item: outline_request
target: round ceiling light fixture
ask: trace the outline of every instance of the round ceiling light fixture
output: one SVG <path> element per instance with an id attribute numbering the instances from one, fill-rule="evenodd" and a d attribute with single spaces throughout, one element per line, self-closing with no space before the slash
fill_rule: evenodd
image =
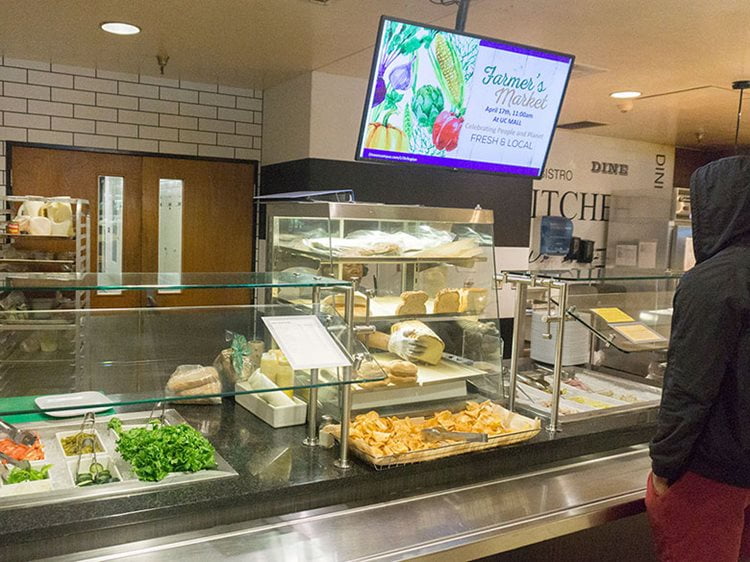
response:
<path id="1" fill-rule="evenodd" d="M 641 96 L 641 92 L 637 91 L 618 91 L 610 94 L 610 97 L 617 99 L 633 99 L 637 98 Z"/>
<path id="2" fill-rule="evenodd" d="M 135 25 L 123 22 L 104 22 L 100 24 L 100 28 L 106 32 L 118 35 L 134 35 L 141 32 L 141 28 Z"/>

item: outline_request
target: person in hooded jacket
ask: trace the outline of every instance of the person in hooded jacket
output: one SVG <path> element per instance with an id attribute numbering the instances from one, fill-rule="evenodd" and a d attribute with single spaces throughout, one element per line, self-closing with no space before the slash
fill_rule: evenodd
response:
<path id="1" fill-rule="evenodd" d="M 662 560 L 727 562 L 750 558 L 750 156 L 737 156 L 718 160 L 696 170 L 690 181 L 694 251 L 697 264 L 684 275 L 675 294 L 671 336 L 657 431 L 650 445 L 652 472 L 648 477 L 646 503 L 657 552 Z"/>

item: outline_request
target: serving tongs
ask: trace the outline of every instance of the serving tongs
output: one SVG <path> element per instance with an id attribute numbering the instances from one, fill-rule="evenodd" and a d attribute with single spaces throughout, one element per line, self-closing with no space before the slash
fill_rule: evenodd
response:
<path id="1" fill-rule="evenodd" d="M 80 486 L 87 485 L 94 482 L 91 478 L 91 467 L 89 470 L 88 477 L 84 480 L 80 471 L 81 460 L 84 454 L 83 452 L 88 444 L 91 446 L 92 454 L 92 462 L 90 466 L 97 464 L 96 451 L 95 414 L 92 412 L 87 412 L 84 417 L 76 439 L 76 445 L 78 450 L 78 454 L 75 471 L 75 482 L 76 486 Z M 91 435 L 86 435 L 88 433 Z"/>
<path id="2" fill-rule="evenodd" d="M 32 431 L 22 430 L 16 427 L 0 418 L 0 431 L 5 432 L 12 441 L 25 446 L 31 446 L 37 441 L 37 437 Z"/>
<path id="3" fill-rule="evenodd" d="M 146 424 L 148 426 L 153 419 L 158 419 L 161 425 L 166 425 L 166 401 L 161 401 L 159 402 L 154 402 L 152 409 L 148 417 Z M 161 406 L 161 412 L 158 418 L 154 418 L 154 412 L 160 404 Z"/>
<path id="4" fill-rule="evenodd" d="M 438 428 L 428 428 L 422 430 L 422 436 L 428 441 L 454 440 L 459 441 L 474 442 L 487 443 L 489 438 L 488 434 L 475 432 L 458 432 L 445 430 Z"/>
<path id="5" fill-rule="evenodd" d="M 31 468 L 31 463 L 27 460 L 18 460 L 4 453 L 0 452 L 0 460 L 3 460 L 12 465 L 23 470 L 27 470 Z"/>

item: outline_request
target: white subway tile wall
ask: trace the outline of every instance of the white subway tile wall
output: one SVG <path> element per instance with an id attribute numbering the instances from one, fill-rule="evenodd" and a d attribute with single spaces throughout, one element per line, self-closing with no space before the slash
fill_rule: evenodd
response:
<path id="1" fill-rule="evenodd" d="M 27 142 L 131 151 L 211 157 L 261 160 L 262 110 L 262 91 L 221 85 L 126 73 L 10 58 L 0 56 L 0 192 L 5 192 L 6 176 L 6 141 Z"/>

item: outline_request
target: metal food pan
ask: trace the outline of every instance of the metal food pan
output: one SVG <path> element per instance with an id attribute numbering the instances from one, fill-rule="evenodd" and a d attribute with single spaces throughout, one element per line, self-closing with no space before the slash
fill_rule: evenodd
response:
<path id="1" fill-rule="evenodd" d="M 48 480 L 9 485 L 0 481 L 0 510 L 19 507 L 73 501 L 103 496 L 118 496 L 170 486 L 238 475 L 219 454 L 215 453 L 217 468 L 193 473 L 173 473 L 160 482 L 149 482 L 139 481 L 129 465 L 116 451 L 116 436 L 106 427 L 112 416 L 121 419 L 125 427 L 144 426 L 152 416 L 150 411 L 126 413 L 97 417 L 94 428 L 105 450 L 97 455 L 98 461 L 106 460 L 114 475 L 121 478 L 120 482 L 80 487 L 75 486 L 73 474 L 78 456 L 65 456 L 57 434 L 67 435 L 80 429 L 81 418 L 58 419 L 47 421 L 15 424 L 20 428 L 34 431 L 39 435 L 44 451 L 45 459 L 31 462 L 33 468 L 39 468 L 46 464 L 52 464 Z M 165 411 L 165 423 L 172 425 L 186 422 L 173 408 Z M 91 462 L 93 455 L 82 455 L 82 467 Z"/>

